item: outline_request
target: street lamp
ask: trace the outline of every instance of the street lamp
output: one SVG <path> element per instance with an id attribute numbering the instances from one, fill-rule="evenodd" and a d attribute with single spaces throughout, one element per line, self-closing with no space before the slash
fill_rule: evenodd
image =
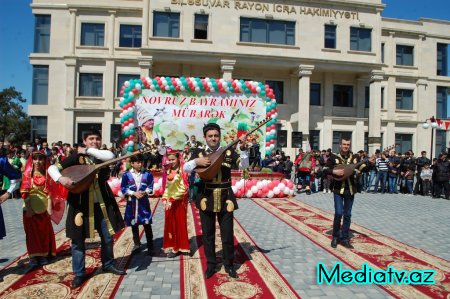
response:
<path id="1" fill-rule="evenodd" d="M 433 116 L 428 119 L 426 119 L 422 125 L 422 126 L 424 129 L 428 129 L 430 126 L 428 123 L 429 120 L 431 122 L 431 143 L 430 158 L 431 164 L 432 162 L 433 149 L 434 141 L 434 131 L 438 126 L 438 124 L 434 116 Z"/>

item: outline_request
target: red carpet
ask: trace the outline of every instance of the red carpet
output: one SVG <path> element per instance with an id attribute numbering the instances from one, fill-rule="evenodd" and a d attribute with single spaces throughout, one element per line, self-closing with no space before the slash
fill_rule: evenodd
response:
<path id="1" fill-rule="evenodd" d="M 188 209 L 188 231 L 191 238 L 191 251 L 195 254 L 191 257 L 181 256 L 181 298 L 300 298 L 287 282 L 261 251 L 239 223 L 235 220 L 234 225 L 236 257 L 235 258 L 235 265 L 239 278 L 237 279 L 230 278 L 225 272 L 221 264 L 219 264 L 220 269 L 214 276 L 207 280 L 204 279 L 204 273 L 206 269 L 206 260 L 202 243 L 200 218 L 197 209 L 191 205 L 191 209 Z M 219 228 L 217 229 L 216 242 L 216 252 L 218 252 L 218 259 L 220 259 L 221 245 Z"/>
<path id="2" fill-rule="evenodd" d="M 354 223 L 350 226 L 355 236 L 350 240 L 355 248 L 351 251 L 339 245 L 336 249 L 330 247 L 331 236 L 326 233 L 331 229 L 334 215 L 293 199 L 271 199 L 267 200 L 253 199 L 256 203 L 306 237 L 329 252 L 354 269 L 361 269 L 362 264 L 366 263 L 375 269 L 381 269 L 386 270 L 389 265 L 398 270 L 422 270 L 431 269 L 436 271 L 434 277 L 436 285 L 380 285 L 395 297 L 406 298 L 450 298 L 450 262 L 425 252 L 419 249 L 400 242 Z"/>
<path id="3" fill-rule="evenodd" d="M 9 265 L 0 271 L 0 277 L 3 277 L 4 281 L 0 283 L 0 298 L 113 298 L 123 277 L 101 271 L 100 240 L 97 234 L 95 240 L 87 240 L 86 245 L 86 268 L 89 278 L 80 288 L 72 289 L 70 285 L 74 277 L 72 272 L 70 247 L 71 241 L 65 237 L 65 230 L 56 234 L 57 257 L 50 264 L 36 269 L 28 273 L 25 273 L 26 264 L 28 263 L 28 258 L 27 254 L 22 255 Z M 114 235 L 114 253 L 116 264 L 119 268 L 126 268 L 129 261 L 133 243 L 131 229 L 127 228 Z M 153 212 L 156 207 L 158 199 L 152 199 L 151 204 Z M 119 202 L 119 206 L 123 212 L 125 202 Z"/>

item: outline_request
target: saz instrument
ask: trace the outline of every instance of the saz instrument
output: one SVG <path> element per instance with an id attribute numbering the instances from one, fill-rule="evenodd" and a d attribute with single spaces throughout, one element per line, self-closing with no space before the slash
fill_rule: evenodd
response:
<path id="1" fill-rule="evenodd" d="M 367 162 L 363 160 L 355 164 L 340 164 L 334 167 L 334 169 L 342 169 L 344 170 L 344 174 L 342 176 L 338 176 L 334 174 L 332 174 L 334 180 L 337 181 L 343 181 L 345 180 L 352 175 L 353 175 L 355 169 L 360 167 L 361 165 L 366 163 Z M 376 157 L 377 156 L 372 156 L 369 160 L 370 163 L 373 163 L 375 161 Z"/>
<path id="2" fill-rule="evenodd" d="M 109 160 L 99 164 L 95 164 L 89 165 L 90 164 L 78 165 L 74 165 L 66 168 L 61 171 L 62 176 L 70 178 L 74 182 L 71 186 L 67 188 L 70 192 L 78 194 L 88 190 L 90 186 L 94 180 L 97 173 L 100 169 L 111 164 L 124 159 L 128 158 L 137 154 L 147 152 L 151 150 L 151 147 L 145 147 L 127 155 Z"/>
<path id="3" fill-rule="evenodd" d="M 212 180 L 216 176 L 220 169 L 223 161 L 224 156 L 227 150 L 228 150 L 239 142 L 239 139 L 236 139 L 227 145 L 212 153 L 205 156 L 209 158 L 211 162 L 210 166 L 202 167 L 198 166 L 194 169 L 201 179 L 208 180 Z M 271 120 L 271 117 L 268 117 L 258 123 L 256 127 L 244 135 L 247 136 L 246 137 Z"/>

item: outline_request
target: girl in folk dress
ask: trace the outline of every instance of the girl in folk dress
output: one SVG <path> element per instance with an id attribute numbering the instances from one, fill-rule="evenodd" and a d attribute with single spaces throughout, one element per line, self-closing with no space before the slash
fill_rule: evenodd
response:
<path id="1" fill-rule="evenodd" d="M 173 258 L 181 252 L 189 254 L 190 250 L 187 228 L 187 216 L 188 194 L 188 175 L 182 171 L 184 162 L 181 154 L 177 151 L 168 148 L 163 165 L 167 165 L 167 169 L 164 174 L 163 184 L 165 189 L 162 199 L 165 210 L 165 220 L 164 231 L 163 248 L 169 258 Z"/>
<path id="2" fill-rule="evenodd" d="M 47 258 L 56 255 L 56 246 L 54 232 L 52 225 L 51 220 L 58 224 L 63 216 L 64 210 L 64 201 L 67 195 L 67 190 L 63 187 L 57 184 L 47 175 L 46 171 L 50 164 L 48 159 L 43 152 L 34 152 L 29 157 L 23 174 L 21 188 L 21 196 L 24 201 L 24 209 L 23 218 L 24 228 L 26 235 L 26 243 L 28 254 L 30 258 L 30 265 L 32 268 L 48 263 Z"/>

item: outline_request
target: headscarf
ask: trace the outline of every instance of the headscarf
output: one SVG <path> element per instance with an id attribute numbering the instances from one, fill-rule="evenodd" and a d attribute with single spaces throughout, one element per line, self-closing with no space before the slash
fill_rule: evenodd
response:
<path id="1" fill-rule="evenodd" d="M 20 190 L 22 192 L 29 192 L 32 187 L 32 178 L 34 170 L 33 156 L 38 155 L 42 155 L 45 160 L 45 185 L 44 192 L 51 198 L 52 206 L 52 212 L 51 219 L 58 225 L 63 216 L 65 207 L 65 201 L 68 194 L 68 190 L 61 185 L 56 183 L 50 176 L 47 171 L 50 164 L 50 160 L 45 154 L 44 149 L 39 151 L 35 151 L 29 156 L 22 176 L 22 180 Z"/>
<path id="2" fill-rule="evenodd" d="M 165 190 L 167 179 L 167 173 L 170 167 L 167 161 L 168 159 L 167 157 L 170 155 L 177 154 L 179 162 L 179 166 L 181 177 L 182 175 L 183 182 L 187 188 L 189 186 L 188 179 L 188 174 L 183 171 L 184 164 L 185 162 L 183 156 L 181 152 L 170 148 L 167 148 L 166 153 L 163 157 L 162 160 L 163 169 L 162 178 L 162 190 Z"/>

